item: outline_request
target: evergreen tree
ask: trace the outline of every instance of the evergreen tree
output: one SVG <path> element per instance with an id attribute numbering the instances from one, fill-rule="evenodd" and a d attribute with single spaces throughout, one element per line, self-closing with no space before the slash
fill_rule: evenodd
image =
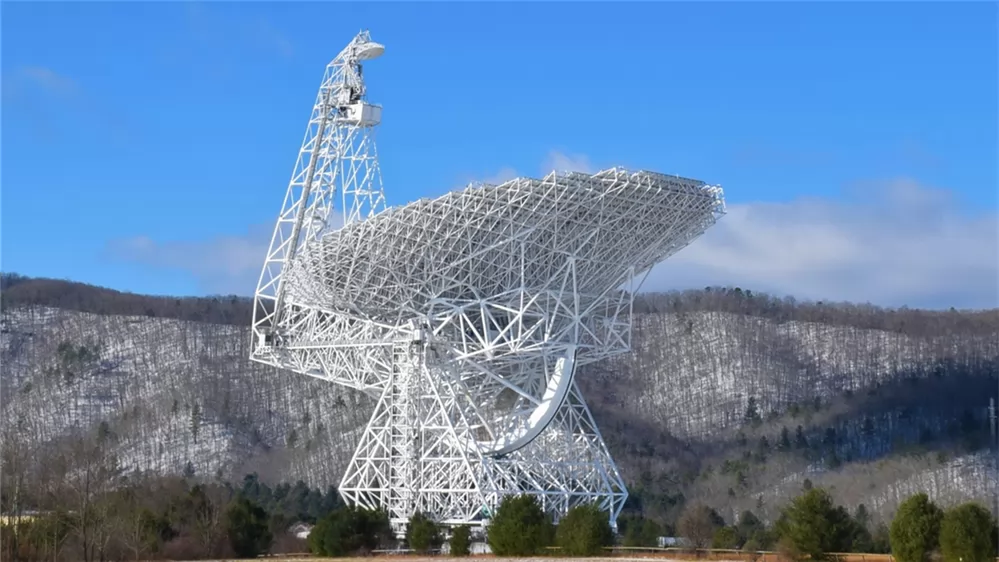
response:
<path id="1" fill-rule="evenodd" d="M 526 495 L 504 497 L 489 524 L 487 531 L 487 541 L 493 553 L 499 556 L 527 556 L 541 553 L 553 541 L 553 527 L 548 517 L 537 502 L 534 496 Z"/>
<path id="2" fill-rule="evenodd" d="M 898 562 L 928 562 L 930 555 L 938 545 L 940 525 L 942 514 L 939 508 L 931 501 L 925 493 L 920 493 L 910 497 L 900 505 L 890 528 L 890 540 L 892 553 Z"/>
<path id="3" fill-rule="evenodd" d="M 273 536 L 269 527 L 267 513 L 258 505 L 244 497 L 239 497 L 230 504 L 226 514 L 226 531 L 234 553 L 241 558 L 254 558 L 261 554 L 266 553 L 270 548 Z"/>
<path id="4" fill-rule="evenodd" d="M 757 404 L 756 398 L 752 396 L 749 396 L 746 411 L 744 416 L 745 422 L 753 426 L 758 426 L 763 421 Z"/>
<path id="5" fill-rule="evenodd" d="M 449 554 L 456 557 L 461 556 L 468 556 L 470 553 L 470 546 L 471 540 L 470 533 L 470 529 L 468 525 L 459 525 L 452 530 L 452 535 L 449 544 Z"/>
<path id="6" fill-rule="evenodd" d="M 760 462 L 764 462 L 770 450 L 770 445 L 768 440 L 765 436 L 761 436 L 758 442 L 757 447 L 757 457 Z"/>
<path id="7" fill-rule="evenodd" d="M 369 552 L 389 542 L 392 534 L 388 516 L 384 511 L 374 511 L 352 506 L 348 506 L 332 512 L 320 520 L 312 530 L 308 538 L 311 553 L 323 556 L 341 557 L 365 551 Z"/>
<path id="8" fill-rule="evenodd" d="M 996 524 L 988 510 L 975 503 L 966 503 L 948 510 L 941 520 L 939 541 L 941 553 L 945 562 L 994 562 L 996 555 L 994 532 Z"/>
<path id="9" fill-rule="evenodd" d="M 560 521 L 555 531 L 555 542 L 563 555 L 578 557 L 587 556 L 594 556 L 602 553 L 604 547 L 612 545 L 614 538 L 613 532 L 610 526 L 608 514 L 592 504 L 573 506 Z"/>
<path id="10" fill-rule="evenodd" d="M 198 436 L 200 431 L 201 419 L 201 409 L 199 404 L 196 401 L 192 406 L 191 410 L 190 431 L 195 443 L 197 443 Z"/>
<path id="11" fill-rule="evenodd" d="M 109 424 L 106 420 L 102 420 L 98 426 L 97 439 L 98 443 L 103 444 L 107 443 L 113 435 Z"/>
<path id="12" fill-rule="evenodd" d="M 425 554 L 431 550 L 439 548 L 441 544 L 442 540 L 439 527 L 430 517 L 423 513 L 419 512 L 413 514 L 408 523 L 406 531 L 406 540 L 409 548 L 420 554 Z"/>
<path id="13" fill-rule="evenodd" d="M 858 506 L 855 512 L 854 518 L 857 523 L 865 528 L 869 526 L 870 522 L 870 517 L 865 504 L 861 503 Z"/>
<path id="14" fill-rule="evenodd" d="M 837 442 L 837 438 L 836 429 L 833 427 L 827 427 L 824 433 L 822 443 L 828 448 L 834 448 Z"/>
<path id="15" fill-rule="evenodd" d="M 873 435 L 875 430 L 873 422 L 870 417 L 865 417 L 861 431 L 861 432 L 865 437 L 869 437 Z"/>
<path id="16" fill-rule="evenodd" d="M 737 522 L 735 527 L 739 537 L 740 541 L 744 543 L 753 538 L 758 538 L 757 543 L 761 542 L 763 535 L 766 531 L 766 525 L 751 511 L 747 510 L 742 512 Z"/>
<path id="17" fill-rule="evenodd" d="M 851 546 L 852 552 L 866 552 L 873 553 L 875 549 L 874 538 L 870 531 L 870 516 L 864 504 L 859 504 L 853 517 L 855 523 L 855 527 Z"/>
<path id="18" fill-rule="evenodd" d="M 789 431 L 786 426 L 782 428 L 779 441 L 778 442 L 777 449 L 782 452 L 788 452 L 791 448 L 791 444 Z"/>
<path id="19" fill-rule="evenodd" d="M 795 432 L 795 436 L 794 447 L 797 449 L 809 449 L 809 443 L 804 433 L 802 425 L 798 425 Z"/>
<path id="20" fill-rule="evenodd" d="M 796 551 L 808 556 L 813 560 L 824 560 L 829 552 L 843 552 L 849 550 L 854 528 L 852 520 L 844 508 L 834 506 L 831 496 L 822 488 L 813 488 L 794 499 L 784 512 L 781 533 L 782 539 L 787 540 Z"/>
<path id="21" fill-rule="evenodd" d="M 310 514 L 316 519 L 317 519 L 325 515 L 342 506 L 341 499 L 335 487 L 331 485 L 328 487 L 326 492 L 319 503 L 318 513 Z"/>
<path id="22" fill-rule="evenodd" d="M 636 518 L 627 519 L 622 542 L 624 546 L 635 547 L 654 547 L 658 546 L 658 539 L 662 534 L 662 527 L 655 521 L 651 519 L 635 517 Z M 625 521 L 619 520 L 619 525 Z"/>

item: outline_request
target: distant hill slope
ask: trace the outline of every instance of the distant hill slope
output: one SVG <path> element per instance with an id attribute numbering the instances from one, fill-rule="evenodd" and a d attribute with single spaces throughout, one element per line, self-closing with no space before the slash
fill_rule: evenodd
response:
<path id="1" fill-rule="evenodd" d="M 945 504 L 973 497 L 988 502 L 995 484 L 988 448 L 987 406 L 999 383 L 999 311 L 888 310 L 867 305 L 802 303 L 736 289 L 713 289 L 638 297 L 632 354 L 586 368 L 579 378 L 598 423 L 631 488 L 633 506 L 670 521 L 684 500 L 703 500 L 728 515 L 747 507 L 767 518 L 807 480 L 832 487 L 837 500 L 852 506 L 862 503 L 884 516 L 912 490 L 925 490 Z M 311 379 L 248 362 L 250 301 L 244 297 L 180 298 L 142 296 L 70 282 L 5 275 L 0 278 L 0 396 L 0 423 L 21 423 L 34 441 L 51 443 L 74 428 L 103 426 L 116 440 L 120 456 L 128 466 L 180 473 L 190 462 L 198 474 L 236 476 L 254 470 L 267 479 L 304 479 L 314 487 L 336 483 L 373 405 L 366 397 Z"/>
<path id="2" fill-rule="evenodd" d="M 249 325 L 252 313 L 252 299 L 233 295 L 205 297 L 172 297 L 141 295 L 71 281 L 42 278 L 32 278 L 14 274 L 0 274 L 0 308 L 18 308 L 38 306 L 108 315 L 155 317 L 233 325 Z"/>

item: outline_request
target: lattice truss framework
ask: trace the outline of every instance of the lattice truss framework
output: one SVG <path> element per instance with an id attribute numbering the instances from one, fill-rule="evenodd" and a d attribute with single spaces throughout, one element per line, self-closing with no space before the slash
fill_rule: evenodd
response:
<path id="1" fill-rule="evenodd" d="M 326 137 L 322 115 L 328 95 L 321 89 L 306 137 L 263 272 L 255 309 L 253 359 L 365 392 L 377 399 L 377 406 L 342 479 L 339 492 L 350 502 L 372 508 L 387 508 L 392 521 L 401 527 L 416 510 L 428 513 L 445 524 L 482 523 L 508 493 L 534 494 L 556 518 L 577 503 L 597 502 L 615 521 L 628 494 L 573 377 L 579 367 L 630 350 L 632 296 L 650 268 L 700 235 L 725 211 L 721 190 L 697 180 L 615 168 L 592 174 L 554 172 L 541 179 L 519 178 L 498 185 L 476 184 L 444 196 L 378 212 L 382 194 L 373 187 L 377 169 L 371 132 L 345 131 L 342 137 L 370 139 L 351 153 L 353 161 L 366 163 L 365 186 L 337 174 L 345 144 L 313 140 Z M 352 66 L 351 53 L 360 51 L 371 38 L 362 33 L 328 67 L 323 89 L 336 80 L 338 64 Z M 361 204 L 345 200 L 345 226 L 331 224 L 331 202 L 338 191 L 364 197 Z M 343 128 L 336 109 L 326 121 Z M 316 170 L 333 170 L 310 179 L 310 161 Z"/>

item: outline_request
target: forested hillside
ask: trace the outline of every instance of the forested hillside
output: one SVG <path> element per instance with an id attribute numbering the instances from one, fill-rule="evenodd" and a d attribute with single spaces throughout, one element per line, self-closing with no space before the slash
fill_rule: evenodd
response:
<path id="1" fill-rule="evenodd" d="M 589 367 L 579 376 L 585 395 L 632 492 L 630 507 L 671 523 L 684 503 L 695 499 L 715 507 L 729 520 L 745 508 L 767 518 L 808 482 L 829 488 L 838 501 L 852 508 L 863 502 L 876 516 L 890 514 L 901 499 L 922 489 L 945 506 L 970 497 L 988 503 L 996 482 L 989 447 L 988 405 L 999 384 L 999 311 L 952 311 L 894 310 L 844 303 L 800 303 L 736 289 L 712 289 L 640 296 L 637 302 L 632 354 Z M 113 441 L 121 463 L 130 468 L 238 479 L 250 471 L 269 481 L 302 479 L 318 489 L 336 483 L 372 405 L 366 397 L 311 379 L 248 362 L 250 302 L 240 297 L 174 298 L 134 295 L 69 282 L 4 275 L 0 281 L 0 389 L 4 446 L 62 447 L 78 431 L 96 431 Z"/>

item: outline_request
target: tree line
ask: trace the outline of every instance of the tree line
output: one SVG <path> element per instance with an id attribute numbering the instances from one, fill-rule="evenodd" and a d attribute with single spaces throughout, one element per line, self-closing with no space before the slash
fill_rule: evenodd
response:
<path id="1" fill-rule="evenodd" d="M 42 306 L 106 315 L 143 316 L 222 324 L 249 325 L 252 317 L 252 299 L 235 295 L 202 297 L 177 297 L 142 295 L 65 280 L 26 277 L 15 273 L 2 273 L 0 277 L 0 308 L 6 309 L 19 307 Z"/>
<path id="2" fill-rule="evenodd" d="M 2 475 L 0 482 L 0 513 L 5 518 L 0 526 L 0 559 L 14 561 L 47 561 L 78 560 L 100 562 L 115 560 L 196 559 L 255 556 L 265 552 L 303 552 L 306 542 L 290 532 L 295 522 L 313 523 L 342 506 L 335 489 L 317 490 L 300 481 L 269 486 L 252 473 L 239 482 L 194 477 L 193 471 L 174 476 L 124 470 L 107 434 L 99 430 L 62 439 L 58 446 L 41 450 L 23 441 L 4 438 L 0 456 Z"/>
<path id="3" fill-rule="evenodd" d="M 919 335 L 929 335 L 950 331 L 992 334 L 999 325 L 999 310 L 931 310 L 881 307 L 867 303 L 800 301 L 792 297 L 780 297 L 737 287 L 710 287 L 693 290 L 639 293 L 636 297 L 634 311 L 639 314 L 700 312 L 724 312 L 771 318 L 782 322 L 797 321 L 852 326 L 862 329 L 884 330 Z M 43 306 L 101 314 L 156 317 L 225 324 L 249 325 L 252 315 L 252 298 L 230 294 L 205 297 L 177 297 L 142 295 L 65 280 L 34 278 L 13 273 L 0 273 L 0 307 Z"/>
<path id="4" fill-rule="evenodd" d="M 268 485 L 252 473 L 239 482 L 123 471 L 104 433 L 76 435 L 27 472 L 26 450 L 4 447 L 0 510 L 7 518 L 0 528 L 3 560 L 19 561 L 193 559 L 252 557 L 262 554 L 310 551 L 318 556 L 345 556 L 369 553 L 378 548 L 407 548 L 424 554 L 446 546 L 452 556 L 467 555 L 472 537 L 469 527 L 446 528 L 437 524 L 430 515 L 417 513 L 410 519 L 404 539 L 397 542 L 386 513 L 342 505 L 334 489 L 312 490 L 302 482 Z M 592 505 L 575 506 L 555 524 L 533 495 L 506 496 L 487 525 L 485 539 L 494 553 L 501 556 L 525 556 L 545 553 L 552 547 L 570 556 L 594 556 L 610 545 L 658 546 L 661 536 L 679 536 L 683 545 L 696 550 L 710 548 L 780 551 L 792 559 L 823 560 L 832 552 L 891 552 L 899 562 L 928 562 L 937 552 L 945 562 L 981 562 L 994 560 L 999 531 L 989 510 L 973 502 L 942 510 L 921 493 L 904 501 L 891 523 L 874 525 L 863 504 L 852 514 L 835 504 L 827 490 L 806 484 L 803 492 L 783 507 L 777 520 L 767 523 L 748 510 L 729 523 L 715 510 L 696 502 L 686 504 L 674 528 L 631 512 L 620 519 L 618 537 L 612 533 L 607 514 Z M 306 541 L 291 533 L 295 522 L 315 523 Z"/>
<path id="5" fill-rule="evenodd" d="M 611 546 L 658 547 L 665 532 L 680 536 L 677 546 L 697 552 L 706 548 L 740 550 L 754 556 L 763 551 L 777 551 L 789 560 L 828 560 L 833 553 L 891 553 L 898 562 L 929 562 L 935 558 L 948 562 L 993 562 L 996 555 L 997 525 L 990 512 L 977 503 L 967 503 L 942 511 L 922 493 L 907 498 L 890 524 L 882 523 L 872 528 L 870 517 L 862 506 L 853 514 L 835 504 L 826 490 L 809 487 L 784 507 L 779 518 L 769 526 L 748 510 L 730 525 L 716 511 L 701 504 L 688 505 L 674 530 L 638 516 L 625 516 L 619 521 L 620 535 L 614 535 L 607 514 L 592 504 L 575 505 L 556 524 L 533 495 L 505 496 L 486 528 L 485 540 L 496 556 L 521 557 L 554 553 L 575 557 L 598 556 Z M 396 543 L 385 512 L 344 507 L 331 513 L 315 527 L 309 537 L 310 552 L 319 556 L 343 557 L 369 553 L 374 549 L 404 547 L 425 555 L 449 543 L 447 552 L 454 557 L 469 554 L 470 530 L 466 525 L 449 530 L 434 523 L 431 517 L 418 513 L 411 517 L 403 543 Z"/>

